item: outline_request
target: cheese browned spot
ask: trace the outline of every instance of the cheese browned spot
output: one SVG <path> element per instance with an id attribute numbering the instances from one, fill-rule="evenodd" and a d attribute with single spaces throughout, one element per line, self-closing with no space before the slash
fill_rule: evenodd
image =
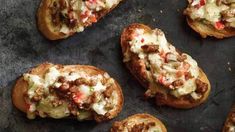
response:
<path id="1" fill-rule="evenodd" d="M 99 74 L 99 75 L 90 76 L 84 72 L 80 71 L 72 72 L 61 72 L 55 67 L 51 67 L 43 77 L 39 77 L 39 76 L 28 73 L 24 74 L 24 80 L 28 82 L 28 89 L 25 97 L 25 101 L 28 106 L 27 112 L 28 118 L 33 119 L 37 115 L 43 117 L 62 118 L 70 116 L 76 116 L 79 120 L 88 119 L 92 117 L 93 113 L 104 116 L 110 112 L 108 111 L 115 109 L 117 103 L 117 94 L 114 90 L 110 90 L 114 84 L 114 80 L 106 73 L 103 75 Z M 109 89 L 109 96 L 105 95 L 104 92 Z"/>
<path id="2" fill-rule="evenodd" d="M 130 54 L 136 54 L 141 61 L 146 65 L 146 69 L 144 69 L 148 76 L 147 80 L 148 80 L 150 84 L 160 84 L 164 86 L 164 89 L 161 90 L 165 91 L 177 98 L 188 95 L 192 97 L 195 101 L 196 100 L 200 99 L 204 93 L 208 90 L 208 85 L 199 79 L 199 68 L 196 61 L 192 57 L 185 53 L 179 53 L 174 46 L 168 43 L 163 32 L 159 29 L 152 30 L 151 32 L 145 32 L 144 29 L 140 29 L 136 28 L 131 35 L 131 40 L 129 41 L 130 51 L 128 49 L 124 56 L 124 61 L 126 62 L 130 61 Z M 145 95 L 151 97 L 157 94 L 155 89 L 159 88 L 157 87 L 151 88 L 148 89 Z"/>

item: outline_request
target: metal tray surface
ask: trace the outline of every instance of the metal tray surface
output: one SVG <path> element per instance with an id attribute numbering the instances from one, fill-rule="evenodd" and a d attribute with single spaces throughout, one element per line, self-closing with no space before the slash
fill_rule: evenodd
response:
<path id="1" fill-rule="evenodd" d="M 37 29 L 35 16 L 40 0 L 0 0 L 0 93 L 0 131 L 19 132 L 62 132 L 66 131 L 71 132 L 75 131 L 84 132 L 101 132 L 109 131 L 112 124 L 115 120 L 121 120 L 132 114 L 139 113 L 148 113 L 154 115 L 164 122 L 169 132 L 220 132 L 226 117 L 234 100 L 235 90 L 235 38 L 219 40 L 212 38 L 203 39 L 186 24 L 185 18 L 182 14 L 183 9 L 187 6 L 187 0 L 125 0 L 114 10 L 97 23 L 87 29 L 83 32 L 64 40 L 54 41 L 50 41 L 43 37 Z M 123 110 L 117 118 L 107 122 L 98 124 L 93 121 L 81 122 L 74 120 L 64 120 L 44 119 L 28 120 L 25 115 L 13 107 L 11 100 L 11 92 L 17 78 L 31 68 L 45 61 L 62 64 L 84 64 L 93 65 L 105 70 L 121 84 L 125 99 Z M 165 32 L 169 42 L 173 43 L 179 49 L 189 54 L 198 61 L 199 65 L 206 73 L 212 85 L 212 90 L 207 102 L 193 109 L 185 110 L 180 110 L 167 107 L 157 107 L 152 101 L 143 101 L 142 96 L 144 92 L 144 88 L 138 82 L 129 72 L 123 64 L 120 43 L 120 35 L 124 27 L 134 22 L 144 23 L 152 27 L 159 27 Z"/>

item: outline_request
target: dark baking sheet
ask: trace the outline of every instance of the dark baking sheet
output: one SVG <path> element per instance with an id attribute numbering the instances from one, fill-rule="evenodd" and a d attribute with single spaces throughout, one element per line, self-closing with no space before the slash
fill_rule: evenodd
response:
<path id="1" fill-rule="evenodd" d="M 235 90 L 235 38 L 221 40 L 217 40 L 212 38 L 202 39 L 186 25 L 185 17 L 181 14 L 186 5 L 186 0 L 127 0 L 124 2 L 111 13 L 94 25 L 83 32 L 75 35 L 65 40 L 57 41 L 49 41 L 42 36 L 37 30 L 35 16 L 40 0 L 0 0 L 0 99 L 0 131 L 38 132 L 63 131 L 82 131 L 86 132 L 91 131 L 108 131 L 115 120 L 121 120 L 132 114 L 145 112 L 154 115 L 164 122 L 169 132 L 200 132 L 218 132 L 222 129 L 223 123 L 234 100 Z M 123 110 L 118 117 L 108 122 L 97 124 L 91 121 L 87 122 L 79 122 L 75 120 L 62 120 L 44 119 L 28 120 L 25 115 L 12 106 L 11 99 L 11 90 L 17 78 L 29 69 L 45 61 L 63 64 L 87 64 L 96 66 L 109 72 L 122 86 L 125 99 Z M 121 32 L 124 27 L 133 22 L 140 22 L 153 27 L 160 27 L 166 34 L 168 40 L 181 50 L 186 52 L 193 56 L 208 76 L 212 86 L 212 90 L 208 101 L 204 104 L 196 108 L 188 110 L 179 110 L 166 107 L 156 107 L 154 103 L 143 101 L 141 97 L 145 91 L 128 71 L 125 67 L 122 62 L 121 48 L 119 42 Z"/>

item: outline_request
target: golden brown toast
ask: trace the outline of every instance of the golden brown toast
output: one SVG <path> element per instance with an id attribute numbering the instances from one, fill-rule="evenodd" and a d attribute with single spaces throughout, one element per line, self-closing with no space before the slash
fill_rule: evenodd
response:
<path id="1" fill-rule="evenodd" d="M 135 132 L 150 131 L 154 131 L 154 129 L 151 129 L 151 127 L 156 127 L 155 129 L 155 131 L 160 132 L 167 132 L 167 130 L 163 123 L 158 119 L 148 114 L 144 114 L 146 113 L 142 114 L 136 114 L 129 117 L 121 121 L 115 121 L 111 129 L 111 132 L 122 132 L 126 131 Z"/>
<path id="2" fill-rule="evenodd" d="M 61 73 L 66 72 L 85 72 L 88 77 L 96 76 L 98 75 L 107 76 L 107 73 L 95 67 L 86 65 L 57 65 L 49 63 L 43 63 L 29 71 L 28 73 L 34 75 L 38 75 L 38 76 L 43 78 L 48 71 L 50 67 L 56 67 Z M 106 92 L 112 92 L 110 96 L 111 97 L 106 96 L 108 99 L 112 97 L 113 97 L 114 92 L 115 94 L 116 106 L 108 110 L 106 114 L 104 115 L 100 115 L 92 111 L 92 116 L 84 120 L 88 120 L 93 119 L 99 122 L 111 119 L 115 117 L 121 112 L 124 100 L 121 88 L 118 83 L 114 80 L 110 86 L 102 93 L 100 94 L 104 94 Z M 13 89 L 12 94 L 12 100 L 15 107 L 22 111 L 26 113 L 28 110 L 28 106 L 26 102 L 25 96 L 28 90 L 29 84 L 27 81 L 25 81 L 23 77 L 20 77 L 17 81 Z M 75 116 L 70 114 L 68 117 L 71 118 L 76 118 Z M 102 79 L 107 82 L 107 79 L 103 77 Z M 66 100 L 63 97 L 62 100 Z M 38 116 L 38 113 L 36 113 L 36 116 Z M 55 95 L 58 96 L 58 95 L 59 94 Z"/>
<path id="3" fill-rule="evenodd" d="M 151 28 L 145 25 L 137 23 L 134 23 L 125 28 L 121 36 L 121 45 L 123 54 L 125 55 L 125 53 L 130 53 L 129 57 L 130 61 L 125 62 L 126 66 L 135 77 L 142 85 L 144 87 L 148 90 L 150 89 L 157 92 L 155 96 L 156 100 L 156 104 L 159 105 L 165 105 L 177 108 L 188 109 L 186 108 L 191 108 L 197 106 L 206 101 L 210 92 L 211 87 L 208 79 L 204 72 L 199 68 L 200 70 L 199 79 L 203 82 L 204 82 L 208 85 L 208 89 L 207 90 L 202 96 L 199 100 L 193 101 L 186 96 L 183 96 L 179 98 L 177 98 L 171 95 L 166 91 L 164 86 L 160 84 L 156 83 L 153 83 L 148 80 L 148 75 L 144 61 L 139 58 L 136 54 L 131 52 L 130 50 L 130 46 L 129 41 L 131 41 L 131 36 L 136 29 L 143 29 L 146 33 L 148 32 L 152 32 Z"/>
<path id="4" fill-rule="evenodd" d="M 233 105 L 228 115 L 224 125 L 223 132 L 231 132 L 235 131 L 235 105 Z"/>

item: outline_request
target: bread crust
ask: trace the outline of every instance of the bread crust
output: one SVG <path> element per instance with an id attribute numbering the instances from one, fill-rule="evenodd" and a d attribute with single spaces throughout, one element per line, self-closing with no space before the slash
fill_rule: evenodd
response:
<path id="1" fill-rule="evenodd" d="M 206 38 L 207 36 L 211 36 L 216 38 L 221 39 L 229 37 L 231 37 L 235 36 L 235 28 L 226 28 L 222 30 L 218 30 L 214 27 L 210 25 L 208 25 L 198 21 L 194 21 L 187 16 L 186 19 L 189 26 L 195 31 L 200 34 L 202 38 Z M 189 4 L 193 1 L 191 0 L 187 0 Z"/>
<path id="2" fill-rule="evenodd" d="M 41 32 L 47 39 L 52 40 L 64 39 L 68 37 L 73 35 L 76 32 L 72 32 L 68 34 L 64 34 L 60 32 L 54 30 L 57 27 L 53 26 L 50 14 L 50 12 L 49 8 L 52 1 L 53 0 L 42 0 L 38 9 L 37 14 L 37 22 L 38 28 Z M 119 0 L 119 3 L 115 5 L 110 9 L 106 10 L 103 10 L 97 13 L 97 21 L 98 21 L 107 14 L 115 8 L 122 0 Z M 87 25 L 90 26 L 92 25 Z"/>
<path id="3" fill-rule="evenodd" d="M 150 32 L 152 29 L 149 27 L 145 25 L 137 23 L 134 23 L 125 28 L 121 36 L 121 45 L 123 54 L 127 52 L 131 53 L 130 58 L 131 58 L 129 62 L 126 62 L 126 66 L 135 77 L 142 85 L 144 87 L 147 89 L 156 87 L 158 88 L 156 98 L 156 104 L 160 106 L 163 105 L 172 106 L 170 107 L 185 109 L 192 108 L 197 106 L 205 102 L 209 95 L 211 88 L 210 82 L 204 72 L 200 69 L 200 72 L 199 79 L 208 84 L 208 89 L 204 94 L 202 98 L 196 101 L 193 101 L 183 96 L 179 98 L 177 98 L 161 90 L 160 92 L 159 88 L 163 90 L 164 86 L 157 84 L 153 86 L 147 79 L 147 73 L 142 69 L 145 69 L 145 65 L 141 65 L 142 62 L 140 60 L 137 55 L 131 52 L 130 51 L 129 41 L 132 33 L 136 28 L 140 28 L 145 30 L 145 32 Z"/>
<path id="4" fill-rule="evenodd" d="M 231 37 L 235 36 L 235 29 L 233 28 L 227 28 L 226 26 L 226 28 L 222 30 L 218 30 L 214 27 L 210 25 L 207 25 L 203 23 L 198 21 L 194 21 L 188 17 L 187 18 L 187 22 L 190 27 L 194 30 L 201 35 L 202 38 L 206 38 L 208 36 L 217 37 L 215 38 L 222 39 L 227 37 Z"/>
<path id="5" fill-rule="evenodd" d="M 60 65 L 56 65 L 49 63 L 43 63 L 29 71 L 30 74 L 39 75 L 37 76 L 42 77 L 47 71 L 50 67 L 55 66 L 56 66 L 59 71 L 63 72 L 80 71 L 85 71 L 88 75 L 92 75 L 91 76 L 100 74 L 102 75 L 106 72 L 93 66 L 85 65 L 64 65 L 66 66 Z M 26 113 L 27 109 L 27 107 L 26 103 L 24 99 L 24 95 L 27 91 L 28 85 L 27 81 L 24 80 L 23 77 L 21 77 L 17 80 L 12 92 L 12 99 L 14 106 L 20 110 L 21 111 Z M 114 79 L 115 83 L 115 84 L 113 88 L 116 92 L 118 96 L 117 100 L 118 103 L 116 109 L 109 111 L 109 115 L 107 116 L 94 115 L 94 120 L 96 120 L 98 122 L 105 121 L 111 119 L 115 117 L 121 112 L 123 105 L 124 99 L 120 85 Z"/>
<path id="6" fill-rule="evenodd" d="M 117 131 L 116 127 L 125 126 L 126 123 L 127 125 L 127 122 L 133 122 L 140 123 L 139 121 L 143 119 L 148 120 L 148 122 L 154 122 L 158 125 L 159 125 L 162 131 L 163 132 L 167 132 L 167 130 L 165 126 L 160 120 L 155 117 L 151 115 L 146 113 L 141 113 L 143 114 L 137 114 L 130 116 L 127 118 L 121 121 L 118 121 L 114 122 L 114 123 L 111 129 L 111 132 L 117 132 Z"/>
<path id="7" fill-rule="evenodd" d="M 235 104 L 234 104 L 231 109 L 224 124 L 223 131 L 224 132 L 230 132 L 229 129 L 229 127 L 232 125 L 230 124 L 234 124 L 231 120 L 232 114 L 234 117 L 235 111 Z"/>

